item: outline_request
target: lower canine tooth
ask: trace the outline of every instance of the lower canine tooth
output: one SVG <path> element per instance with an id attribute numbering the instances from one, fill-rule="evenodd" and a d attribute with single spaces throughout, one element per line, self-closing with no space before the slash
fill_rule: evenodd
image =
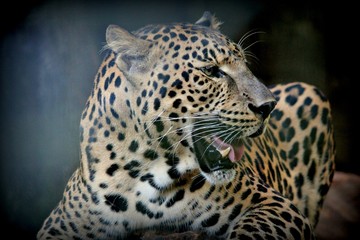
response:
<path id="1" fill-rule="evenodd" d="M 221 151 L 218 150 L 221 155 L 223 156 L 221 157 L 227 157 L 230 152 L 231 148 L 232 147 L 229 147 L 223 150 L 219 150 Z"/>

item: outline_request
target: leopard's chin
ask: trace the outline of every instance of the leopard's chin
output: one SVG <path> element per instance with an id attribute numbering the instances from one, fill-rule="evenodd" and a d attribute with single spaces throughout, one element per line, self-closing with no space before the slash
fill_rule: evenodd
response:
<path id="1" fill-rule="evenodd" d="M 232 181 L 235 177 L 237 173 L 236 169 L 234 168 L 230 169 L 217 170 L 210 173 L 206 173 L 202 172 L 202 174 L 209 183 L 213 185 L 220 185 L 225 184 Z"/>

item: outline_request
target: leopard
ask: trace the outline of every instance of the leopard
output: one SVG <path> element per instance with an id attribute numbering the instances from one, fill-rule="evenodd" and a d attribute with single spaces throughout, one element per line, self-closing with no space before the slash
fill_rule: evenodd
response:
<path id="1" fill-rule="evenodd" d="M 253 74 L 249 67 L 249 54 L 239 42 L 235 42 L 221 32 L 219 18 L 206 10 L 197 21 L 162 24 L 150 24 L 131 32 L 115 24 L 108 25 L 105 36 L 106 42 L 101 52 L 104 56 L 94 80 L 93 87 L 80 118 L 80 164 L 70 177 L 60 200 L 43 222 L 37 233 L 37 239 L 133 239 L 139 233 L 149 231 L 172 233 L 201 232 L 208 239 L 316 239 L 315 229 L 335 171 L 335 144 L 330 101 L 326 95 L 314 84 L 302 82 L 279 83 L 268 86 Z"/>

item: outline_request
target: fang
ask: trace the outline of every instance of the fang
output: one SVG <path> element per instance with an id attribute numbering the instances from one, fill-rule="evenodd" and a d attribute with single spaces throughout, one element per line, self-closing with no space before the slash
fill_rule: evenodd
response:
<path id="1" fill-rule="evenodd" d="M 230 152 L 231 148 L 232 147 L 229 147 L 223 150 L 218 150 L 221 155 L 223 158 L 228 156 Z"/>

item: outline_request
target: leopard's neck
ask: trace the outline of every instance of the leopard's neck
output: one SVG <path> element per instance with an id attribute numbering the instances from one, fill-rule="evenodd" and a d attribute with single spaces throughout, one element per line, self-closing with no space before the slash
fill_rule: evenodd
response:
<path id="1" fill-rule="evenodd" d="M 144 111 L 148 111 L 149 103 L 140 103 L 135 94 L 143 94 L 138 92 L 119 70 L 115 63 L 115 54 L 110 54 L 100 67 L 95 79 L 94 89 L 88 100 L 86 107 L 83 113 L 80 126 L 81 134 L 81 170 L 83 177 L 88 183 L 99 188 L 106 182 L 113 185 L 121 191 L 129 191 L 129 185 L 133 192 L 147 184 L 157 191 L 163 191 L 172 186 L 185 176 L 193 174 L 196 168 L 195 156 L 188 145 L 179 141 L 184 138 L 176 131 L 180 123 L 169 121 L 167 117 L 163 117 L 164 110 L 160 110 L 145 115 Z M 109 87 L 118 93 L 111 92 Z"/>

